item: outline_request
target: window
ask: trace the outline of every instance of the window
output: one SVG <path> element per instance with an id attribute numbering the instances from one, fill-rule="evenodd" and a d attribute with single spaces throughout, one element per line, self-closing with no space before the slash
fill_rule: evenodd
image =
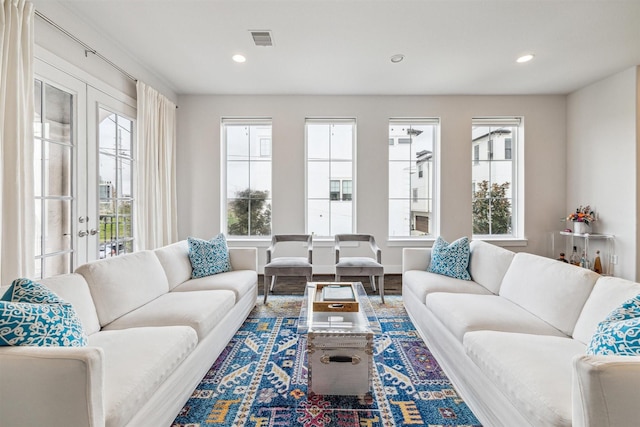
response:
<path id="1" fill-rule="evenodd" d="M 351 201 L 352 199 L 352 180 L 343 180 L 342 183 L 342 195 L 341 200 L 346 201 Z"/>
<path id="2" fill-rule="evenodd" d="M 98 140 L 99 154 L 98 174 L 99 178 L 99 258 L 106 258 L 126 253 L 133 252 L 133 231 L 132 226 L 133 210 L 133 155 L 133 121 L 127 118 L 103 108 L 99 108 L 99 136 Z"/>
<path id="3" fill-rule="evenodd" d="M 434 162 L 435 151 L 439 134 L 439 119 L 391 119 L 389 125 L 389 138 L 395 142 L 389 146 L 389 237 L 409 237 L 429 235 L 434 232 L 433 227 L 435 223 L 434 196 L 435 183 Z"/>
<path id="4" fill-rule="evenodd" d="M 226 231 L 229 236 L 269 236 L 271 232 L 271 184 L 272 168 L 271 155 L 272 129 L 270 120 L 236 119 L 223 119 L 222 125 L 224 157 L 226 161 L 226 171 L 223 206 L 225 210 L 222 216 L 227 225 L 221 228 Z"/>
<path id="5" fill-rule="evenodd" d="M 354 232 L 355 228 L 354 178 L 355 120 L 351 119 L 306 119 L 306 155 L 307 175 L 306 179 L 307 225 L 307 232 L 319 236 L 332 236 L 337 234 Z"/>
<path id="6" fill-rule="evenodd" d="M 504 154 L 504 158 L 507 160 L 511 160 L 512 158 L 512 139 L 510 138 L 505 138 Z"/>
<path id="7" fill-rule="evenodd" d="M 340 200 L 340 180 L 331 180 L 330 183 L 330 200 L 334 201 L 339 200 Z"/>
<path id="8" fill-rule="evenodd" d="M 472 163 L 472 195 L 473 211 L 472 218 L 474 235 L 490 235 L 515 236 L 517 228 L 517 163 L 514 159 L 515 149 L 521 130 L 521 118 L 479 118 L 472 121 L 472 147 L 474 159 Z M 481 150 L 487 153 L 486 158 L 480 158 L 477 154 Z"/>

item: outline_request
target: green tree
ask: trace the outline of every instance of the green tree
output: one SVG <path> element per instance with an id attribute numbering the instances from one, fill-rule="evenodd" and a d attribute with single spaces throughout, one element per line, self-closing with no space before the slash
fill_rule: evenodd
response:
<path id="1" fill-rule="evenodd" d="M 506 197 L 506 193 L 510 185 L 509 181 L 501 184 L 493 183 L 489 189 L 489 182 L 485 180 L 477 184 L 477 188 L 473 195 L 473 234 L 507 234 L 511 233 L 511 224 L 512 220 L 511 209 L 511 200 Z"/>
<path id="2" fill-rule="evenodd" d="M 256 190 L 245 189 L 236 193 L 236 198 L 229 203 L 228 216 L 228 235 L 235 235 L 244 236 L 251 235 L 271 235 L 271 205 L 266 202 L 269 192 Z"/>

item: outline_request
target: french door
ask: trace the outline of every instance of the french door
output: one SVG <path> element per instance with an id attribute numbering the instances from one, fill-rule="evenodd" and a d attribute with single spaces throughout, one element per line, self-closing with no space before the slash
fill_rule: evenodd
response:
<path id="1" fill-rule="evenodd" d="M 132 205 L 133 201 L 133 158 L 135 102 L 122 96 L 113 97 L 64 71 L 41 60 L 36 60 L 34 88 L 35 105 L 34 130 L 35 210 L 36 214 L 35 247 L 35 277 L 40 278 L 71 272 L 79 265 L 95 259 L 133 251 Z M 108 182 L 111 190 L 106 189 L 104 182 Z"/>

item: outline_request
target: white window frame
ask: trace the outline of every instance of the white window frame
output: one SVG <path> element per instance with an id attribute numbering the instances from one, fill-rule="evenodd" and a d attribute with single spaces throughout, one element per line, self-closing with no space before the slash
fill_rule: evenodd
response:
<path id="1" fill-rule="evenodd" d="M 309 150 L 308 145 L 309 141 L 308 136 L 308 125 L 311 124 L 319 125 L 324 124 L 328 125 L 335 124 L 351 124 L 352 128 L 352 148 L 351 165 L 352 197 L 349 202 L 352 204 L 351 216 L 351 233 L 357 233 L 357 181 L 356 174 L 357 166 L 356 162 L 357 132 L 357 123 L 356 118 L 332 118 L 334 117 L 321 118 L 307 117 L 305 120 L 305 227 L 306 233 L 313 233 L 313 230 L 309 230 L 309 203 L 310 199 L 308 194 L 309 190 Z M 333 239 L 333 235 L 313 235 L 317 238 L 327 240 Z M 340 196 L 338 201 L 342 201 L 342 183 L 343 179 L 341 177 L 340 182 Z M 331 200 L 329 191 L 326 200 Z M 326 161 L 331 162 L 331 156 Z M 313 200 L 322 200 L 314 198 Z"/>
<path id="2" fill-rule="evenodd" d="M 429 220 L 430 233 L 423 235 L 391 235 L 391 230 L 388 230 L 388 239 L 391 244 L 400 244 L 427 240 L 432 241 L 439 232 L 440 216 L 439 208 L 440 204 L 440 149 L 441 121 L 439 117 L 409 117 L 405 118 L 390 118 L 387 129 L 392 125 L 404 125 L 408 126 L 421 125 L 435 125 L 432 158 L 432 172 L 430 189 L 431 199 L 431 216 Z M 410 203 L 414 203 L 414 187 L 412 183 L 407 189 L 408 193 L 407 199 Z M 407 138 L 397 138 L 399 144 L 404 144 L 408 143 Z M 425 180 L 424 171 L 422 177 L 418 177 L 418 169 L 416 166 L 416 180 Z M 388 203 L 396 198 L 392 199 L 389 194 Z M 388 163 L 393 162 L 389 158 Z M 389 205 L 387 209 L 389 212 Z"/>
<path id="3" fill-rule="evenodd" d="M 227 182 L 227 166 L 228 162 L 227 155 L 227 142 L 226 137 L 227 125 L 266 126 L 270 126 L 273 133 L 273 128 L 272 119 L 268 117 L 227 118 L 223 117 L 220 123 L 220 150 L 221 154 L 220 161 L 220 226 L 220 230 L 226 235 L 228 240 L 270 241 L 273 233 L 273 216 L 271 218 L 271 223 L 270 228 L 272 232 L 268 235 L 248 235 L 244 236 L 238 235 L 229 235 L 227 217 L 228 213 Z M 273 201 L 273 170 L 272 168 L 270 188 L 271 188 L 270 200 Z M 263 138 L 259 142 L 260 157 L 264 157 L 266 153 L 262 149 Z M 271 155 L 271 164 L 273 168 L 273 158 Z M 271 143 L 273 143 L 273 134 L 272 132 Z M 271 153 L 274 151 L 271 144 Z M 252 183 L 249 179 L 249 187 Z M 273 208 L 271 214 L 273 215 Z"/>
<path id="4" fill-rule="evenodd" d="M 524 118 L 519 116 L 507 117 L 477 117 L 472 119 L 472 128 L 476 126 L 483 126 L 500 127 L 507 126 L 514 127 L 515 131 L 511 138 L 511 171 L 512 229 L 510 234 L 472 234 L 473 238 L 485 240 L 501 240 L 520 239 L 524 238 L 524 178 L 523 167 L 524 161 L 523 157 L 524 153 Z M 487 162 L 491 163 L 501 160 L 495 158 L 495 143 L 493 143 L 493 159 L 488 159 L 472 160 L 471 167 L 477 166 L 482 162 Z M 472 135 L 472 150 L 474 150 L 473 139 Z M 505 150 L 499 150 L 504 154 Z"/>

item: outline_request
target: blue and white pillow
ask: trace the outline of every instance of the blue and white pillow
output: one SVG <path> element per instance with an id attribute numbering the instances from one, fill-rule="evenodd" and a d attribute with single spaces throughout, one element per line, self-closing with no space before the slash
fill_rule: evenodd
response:
<path id="1" fill-rule="evenodd" d="M 440 237 L 438 237 L 432 248 L 430 265 L 427 271 L 463 280 L 471 280 L 468 268 L 470 251 L 469 244 L 469 238 L 463 237 L 451 243 L 449 243 Z"/>
<path id="2" fill-rule="evenodd" d="M 622 305 L 610 313 L 598 326 L 587 348 L 586 353 L 592 355 L 628 355 L 633 356 L 640 355 L 640 295 L 639 295 L 622 304 Z"/>
<path id="3" fill-rule="evenodd" d="M 192 267 L 192 278 L 200 278 L 224 272 L 230 271 L 231 267 L 228 249 L 225 236 L 221 233 L 209 241 L 192 237 L 188 237 L 189 257 Z"/>
<path id="4" fill-rule="evenodd" d="M 16 279 L 0 300 L 0 346 L 62 346 L 79 347 L 87 345 L 87 338 L 79 318 L 72 305 L 60 298 L 53 292 L 43 285 L 35 283 L 28 279 Z"/>

